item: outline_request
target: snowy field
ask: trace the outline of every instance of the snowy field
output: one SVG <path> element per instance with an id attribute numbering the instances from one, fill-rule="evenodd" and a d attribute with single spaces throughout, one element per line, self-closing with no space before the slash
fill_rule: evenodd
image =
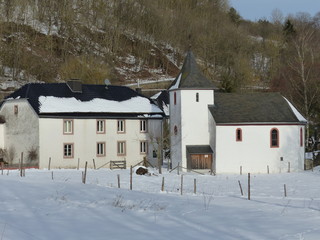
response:
<path id="1" fill-rule="evenodd" d="M 0 240 L 77 239 L 149 239 L 216 239 L 220 240 L 229 239 L 315 239 L 320 239 L 320 173 L 319 168 L 311 172 L 272 174 L 251 174 L 251 200 L 247 200 L 247 175 L 221 175 L 213 176 L 186 172 L 183 176 L 183 195 L 180 194 L 181 175 L 178 176 L 176 171 L 169 173 L 164 169 L 162 175 L 141 176 L 133 175 L 133 191 L 129 190 L 130 183 L 129 170 L 88 170 L 86 185 L 81 182 L 82 171 L 72 170 L 26 170 L 26 177 L 20 177 L 17 170 L 6 171 L 0 177 L 1 186 L 0 191 L 1 210 L 0 215 Z M 120 174 L 121 189 L 117 184 L 117 174 Z M 164 191 L 161 191 L 162 176 L 165 180 Z M 244 196 L 241 195 L 238 180 L 242 184 Z M 194 178 L 197 184 L 196 194 L 194 194 Z M 287 197 L 284 197 L 284 183 L 287 189 Z"/>

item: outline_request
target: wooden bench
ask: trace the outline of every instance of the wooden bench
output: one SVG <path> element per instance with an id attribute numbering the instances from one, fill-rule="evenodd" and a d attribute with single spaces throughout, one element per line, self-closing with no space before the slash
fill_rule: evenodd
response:
<path id="1" fill-rule="evenodd" d="M 122 161 L 110 161 L 110 169 L 126 169 L 126 161 L 124 160 Z"/>

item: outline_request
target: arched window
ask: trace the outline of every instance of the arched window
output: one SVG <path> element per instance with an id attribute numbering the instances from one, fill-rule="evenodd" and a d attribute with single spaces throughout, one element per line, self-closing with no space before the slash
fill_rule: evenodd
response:
<path id="1" fill-rule="evenodd" d="M 238 128 L 237 130 L 236 128 L 236 141 L 242 141 L 242 129 Z"/>
<path id="2" fill-rule="evenodd" d="M 196 102 L 199 102 L 199 93 L 196 93 Z"/>
<path id="3" fill-rule="evenodd" d="M 176 92 L 174 92 L 174 105 L 176 105 Z"/>
<path id="4" fill-rule="evenodd" d="M 303 130 L 304 129 L 300 128 L 300 146 L 303 147 Z"/>
<path id="5" fill-rule="evenodd" d="M 278 129 L 274 128 L 275 129 L 271 129 L 270 136 L 270 144 L 272 148 L 276 148 L 279 147 L 279 133 Z"/>
<path id="6" fill-rule="evenodd" d="M 174 135 L 177 135 L 178 131 L 178 128 L 175 124 L 174 129 Z"/>

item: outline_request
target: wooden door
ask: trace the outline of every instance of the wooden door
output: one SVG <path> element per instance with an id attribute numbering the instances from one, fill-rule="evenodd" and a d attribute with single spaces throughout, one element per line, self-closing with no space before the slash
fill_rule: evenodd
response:
<path id="1" fill-rule="evenodd" d="M 212 154 L 191 154 L 191 168 L 194 169 L 211 169 L 212 159 Z"/>

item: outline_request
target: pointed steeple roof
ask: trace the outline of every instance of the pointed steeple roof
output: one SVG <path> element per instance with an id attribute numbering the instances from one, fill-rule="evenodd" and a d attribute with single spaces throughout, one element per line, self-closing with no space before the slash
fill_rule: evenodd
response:
<path id="1" fill-rule="evenodd" d="M 192 52 L 190 51 L 189 50 L 185 58 L 184 63 L 180 72 L 169 88 L 169 90 L 178 89 L 178 88 L 187 89 L 214 89 L 216 88 L 214 84 L 204 76 L 198 67 L 194 56 Z"/>

